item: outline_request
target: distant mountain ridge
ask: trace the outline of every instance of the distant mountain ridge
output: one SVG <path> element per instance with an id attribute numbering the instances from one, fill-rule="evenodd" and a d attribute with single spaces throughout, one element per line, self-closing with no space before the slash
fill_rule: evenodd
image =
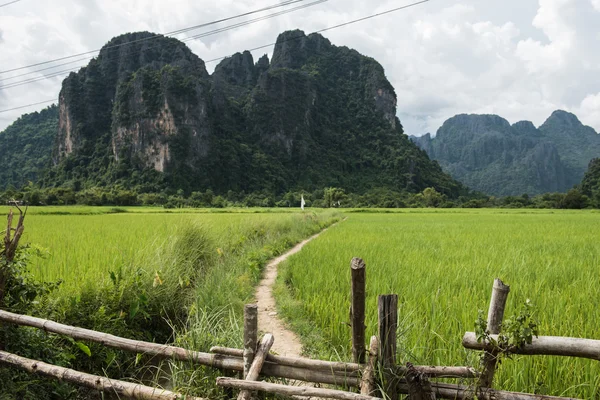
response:
<path id="1" fill-rule="evenodd" d="M 549 192 L 564 192 L 580 183 L 590 161 L 594 158 L 600 156 L 600 137 L 593 128 L 583 125 L 574 114 L 557 109 L 538 129 L 529 121 L 521 121 L 512 125 L 505 119 L 496 115 L 473 115 L 461 114 L 446 120 L 434 138 L 429 134 L 419 137 L 411 136 L 411 140 L 424 150 L 433 159 L 438 161 L 443 170 L 472 189 L 492 195 L 502 196 L 527 194 L 532 195 Z"/>
<path id="2" fill-rule="evenodd" d="M 45 172 L 43 187 L 69 186 L 76 191 L 96 187 L 124 187 L 141 193 L 166 191 L 187 193 L 210 190 L 217 194 L 265 192 L 281 194 L 291 190 L 315 190 L 327 187 L 341 187 L 354 194 L 380 188 L 417 193 L 430 186 L 454 199 L 468 190 L 454 180 L 403 134 L 402 126 L 396 115 L 396 95 L 380 63 L 349 48 L 336 46 L 319 34 L 306 35 L 301 31 L 287 31 L 278 36 L 271 61 L 266 55 L 255 61 L 250 52 L 238 53 L 221 61 L 211 75 L 206 70 L 204 62 L 180 41 L 146 32 L 130 33 L 113 38 L 88 65 L 65 79 L 59 95 L 57 132 L 51 149 L 53 166 Z"/>

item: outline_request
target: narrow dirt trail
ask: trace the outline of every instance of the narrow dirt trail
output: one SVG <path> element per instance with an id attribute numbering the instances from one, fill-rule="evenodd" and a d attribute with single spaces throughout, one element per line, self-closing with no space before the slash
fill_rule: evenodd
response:
<path id="1" fill-rule="evenodd" d="M 272 333 L 275 337 L 275 341 L 272 347 L 272 351 L 283 356 L 299 357 L 302 353 L 302 346 L 299 337 L 293 332 L 286 328 L 285 324 L 277 315 L 276 303 L 273 294 L 273 286 L 276 280 L 278 272 L 278 265 L 292 255 L 297 253 L 308 243 L 316 238 L 328 229 L 324 230 L 301 242 L 285 253 L 269 262 L 265 269 L 264 275 L 256 290 L 255 296 L 258 307 L 258 327 L 260 331 Z"/>

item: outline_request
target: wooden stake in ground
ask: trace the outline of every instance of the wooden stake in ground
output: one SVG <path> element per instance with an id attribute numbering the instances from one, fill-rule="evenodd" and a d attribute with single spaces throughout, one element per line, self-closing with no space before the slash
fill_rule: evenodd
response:
<path id="1" fill-rule="evenodd" d="M 368 363 L 363 373 L 361 381 L 361 394 L 366 395 L 372 395 L 375 390 L 375 374 L 377 366 L 377 360 L 379 349 L 377 336 L 372 336 L 370 340 L 369 353 Z"/>
<path id="2" fill-rule="evenodd" d="M 487 322 L 487 329 L 490 334 L 499 334 L 504 314 L 507 298 L 510 290 L 509 286 L 504 284 L 499 278 L 494 280 L 492 295 L 489 308 Z M 483 366 L 483 371 L 478 385 L 483 388 L 490 388 L 492 383 L 495 372 L 498 354 L 496 351 L 486 351 L 482 362 Z"/>
<path id="3" fill-rule="evenodd" d="M 127 398 L 145 400 L 177 400 L 182 398 L 181 394 L 174 393 L 169 391 L 117 380 L 113 380 L 100 376 L 92 375 L 26 358 L 2 351 L 0 351 L 0 363 L 9 366 L 17 368 L 33 373 L 41 375 L 108 393 L 126 397 Z M 204 400 L 199 398 L 187 396 L 186 399 L 193 400 Z"/>
<path id="4" fill-rule="evenodd" d="M 351 281 L 352 288 L 351 311 L 352 343 L 353 359 L 355 363 L 361 364 L 365 362 L 365 313 L 366 281 L 365 274 L 366 266 L 363 260 L 359 258 L 353 258 L 351 261 Z"/>
<path id="5" fill-rule="evenodd" d="M 0 307 L 4 307 L 4 299 L 6 295 L 6 287 L 10 273 L 8 265 L 13 262 L 20 239 L 24 231 L 24 221 L 27 209 L 24 213 L 17 205 L 15 201 L 15 205 L 19 211 L 20 214 L 16 229 L 12 227 L 14 215 L 12 209 L 9 212 L 7 220 L 7 227 L 3 242 L 3 246 L 0 252 L 0 256 L 4 258 L 4 260 L 0 265 Z"/>
<path id="6" fill-rule="evenodd" d="M 407 371 L 405 377 L 408 387 L 409 400 L 436 400 L 436 397 L 432 390 L 431 386 L 426 376 L 419 372 L 411 363 L 407 363 Z"/>
<path id="7" fill-rule="evenodd" d="M 244 310 L 244 351 L 243 355 L 244 363 L 244 372 L 243 376 L 245 380 L 246 377 L 254 359 L 257 345 L 258 325 L 258 306 L 255 304 L 246 304 Z"/>
<path id="8" fill-rule="evenodd" d="M 384 390 L 387 396 L 391 400 L 398 400 L 398 394 L 396 388 L 397 379 L 394 373 L 395 368 L 397 323 L 397 314 L 398 296 L 393 294 L 391 295 L 380 295 L 378 298 L 379 337 L 380 351 L 379 358 L 379 362 L 382 367 L 384 380 Z"/>
<path id="9" fill-rule="evenodd" d="M 268 354 L 274 342 L 274 338 L 272 334 L 267 333 L 264 336 L 259 345 L 255 356 L 251 366 L 246 377 L 246 381 L 256 381 L 258 378 L 261 370 Z M 247 390 L 242 390 L 238 396 L 238 400 L 250 400 L 251 395 L 251 391 Z"/>

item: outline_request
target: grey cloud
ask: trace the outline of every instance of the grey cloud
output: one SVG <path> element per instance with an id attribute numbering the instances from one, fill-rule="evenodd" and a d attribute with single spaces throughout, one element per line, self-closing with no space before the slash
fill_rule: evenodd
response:
<path id="1" fill-rule="evenodd" d="M 583 122 L 600 130 L 600 112 L 596 110 L 600 102 L 600 54 L 594 50 L 600 46 L 597 28 L 600 24 L 600 0 L 504 0 L 446 0 L 442 2 L 432 2 L 351 26 L 329 31 L 324 34 L 335 44 L 351 47 L 380 61 L 398 95 L 398 114 L 408 134 L 434 133 L 444 120 L 458 113 L 498 113 L 512 121 L 527 119 L 539 125 L 554 109 L 564 108 L 577 113 Z M 167 32 L 273 4 L 275 0 L 170 0 L 132 0 L 125 2 L 114 0 L 55 0 L 51 2 L 40 2 L 35 13 L 26 12 L 24 7 L 7 8 L 7 14 L 0 15 L 0 70 L 33 63 L 97 48 L 118 34 L 139 30 Z M 375 3 L 356 0 L 331 0 L 318 6 L 198 40 L 188 42 L 188 46 L 204 60 L 227 56 L 239 51 L 273 42 L 280 31 L 298 28 L 310 32 L 399 6 L 395 0 L 381 0 Z M 57 78 L 0 92 L 0 108 L 4 109 L 56 97 L 62 80 Z M 0 130 L 16 118 L 26 109 L 0 115 Z M 574 38 L 569 46 L 560 47 L 560 41 L 568 37 Z M 253 55 L 257 57 L 273 49 L 262 49 Z M 211 72 L 217 63 L 210 63 L 206 68 Z M 198 34 L 210 28 L 204 28 L 189 34 Z"/>

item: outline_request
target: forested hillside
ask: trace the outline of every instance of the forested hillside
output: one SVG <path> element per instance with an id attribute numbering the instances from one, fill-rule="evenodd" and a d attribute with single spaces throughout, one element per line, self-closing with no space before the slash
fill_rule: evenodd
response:
<path id="1" fill-rule="evenodd" d="M 211 76 L 207 72 L 204 63 L 178 40 L 143 32 L 123 35 L 111 40 L 87 66 L 65 79 L 59 97 L 59 123 L 52 153 L 53 165 L 41 183 L 43 187 L 67 187 L 77 191 L 101 187 L 118 187 L 141 193 L 159 192 L 184 193 L 211 191 L 216 194 L 262 192 L 280 194 L 290 191 L 311 191 L 336 186 L 354 194 L 384 188 L 397 192 L 416 193 L 432 186 L 447 196 L 457 198 L 466 189 L 445 173 L 407 138 L 396 115 L 396 94 L 379 63 L 348 48 L 335 46 L 319 34 L 306 35 L 301 31 L 290 31 L 279 35 L 271 61 L 266 55 L 255 62 L 250 52 L 238 53 L 222 61 Z"/>
<path id="2" fill-rule="evenodd" d="M 538 129 L 530 121 L 522 121 L 511 125 L 507 120 L 495 115 L 458 115 L 446 121 L 433 139 L 430 135 L 411 138 L 434 159 L 438 161 L 445 171 L 471 188 L 492 195 L 508 196 L 526 194 L 533 195 L 550 192 L 565 192 L 580 182 L 591 158 L 600 156 L 600 136 L 591 128 L 583 125 L 574 114 L 556 110 Z"/>
<path id="3" fill-rule="evenodd" d="M 58 121 L 58 108 L 53 105 L 39 112 L 25 114 L 0 133 L 0 191 L 12 186 L 17 188 L 32 182 L 38 182 L 44 169 L 50 167 L 51 152 L 56 136 Z"/>
<path id="4" fill-rule="evenodd" d="M 588 196 L 594 207 L 599 208 L 600 206 L 600 158 L 594 158 L 590 163 L 588 169 L 585 174 L 580 186 L 582 193 Z"/>

